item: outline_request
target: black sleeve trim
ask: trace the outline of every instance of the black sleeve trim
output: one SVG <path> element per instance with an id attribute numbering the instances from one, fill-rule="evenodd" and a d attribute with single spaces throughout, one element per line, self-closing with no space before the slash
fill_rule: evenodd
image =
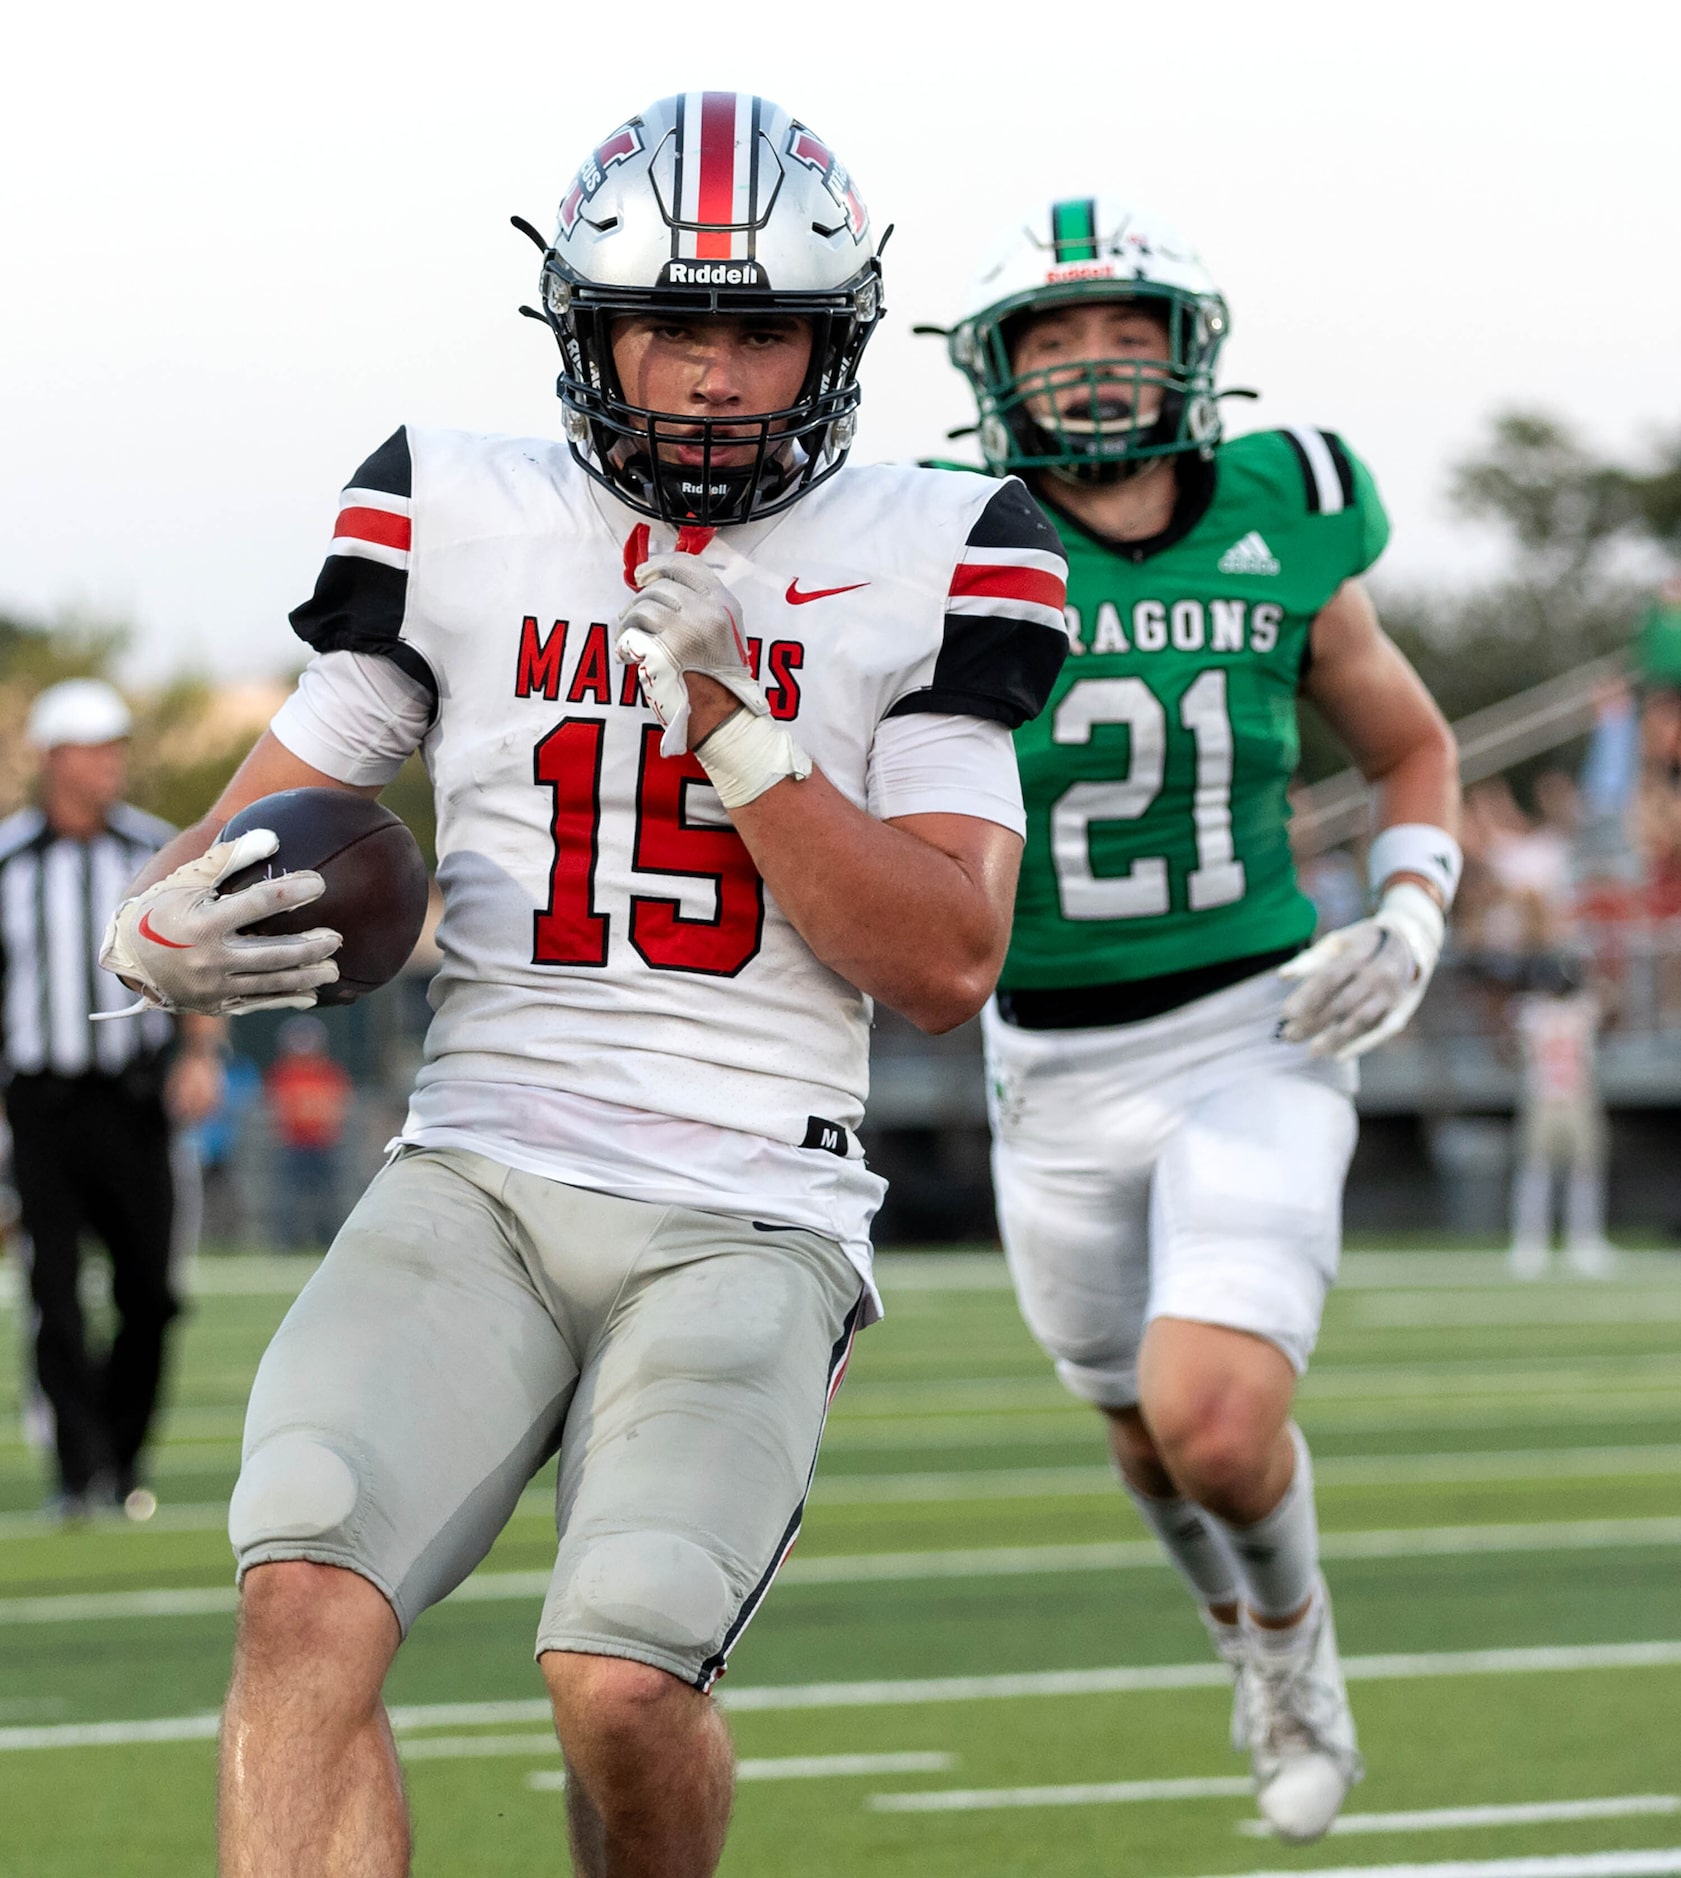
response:
<path id="1" fill-rule="evenodd" d="M 289 615 L 294 630 L 315 652 L 348 651 L 385 657 L 428 692 L 436 715 L 439 692 L 436 678 L 425 656 L 399 637 L 404 614 L 406 575 L 400 570 L 351 556 L 329 555 L 312 597 Z"/>
<path id="2" fill-rule="evenodd" d="M 1042 711 L 1068 652 L 1066 634 L 1034 622 L 1010 618 L 947 615 L 942 646 L 929 685 L 895 701 L 886 716 L 926 713 L 976 716 L 1017 728 Z"/>
<path id="3" fill-rule="evenodd" d="M 929 687 L 909 694 L 897 701 L 885 715 L 889 718 L 918 714 L 966 716 L 1000 723 L 1013 730 L 1027 718 L 1013 710 L 1002 700 L 988 694 L 957 691 L 941 687 Z"/>
<path id="4" fill-rule="evenodd" d="M 340 650 L 388 653 L 399 637 L 406 606 L 407 571 L 352 555 L 328 554 L 312 596 L 288 615 L 295 633 L 317 652 Z"/>
<path id="5" fill-rule="evenodd" d="M 1065 551 L 1053 525 L 1019 479 L 1012 477 L 1004 481 L 978 517 L 967 539 L 967 547 L 987 549 L 1007 548 L 1036 550 L 1061 557 Z"/>
<path id="6" fill-rule="evenodd" d="M 1321 435 L 1328 449 L 1335 467 L 1345 509 L 1350 509 L 1354 506 L 1356 493 L 1353 465 L 1345 446 L 1337 434 L 1322 430 Z"/>
<path id="7" fill-rule="evenodd" d="M 329 553 L 310 598 L 289 614 L 294 632 L 315 652 L 348 651 L 385 657 L 429 693 L 435 717 L 439 698 L 437 679 L 424 656 L 400 637 L 406 611 L 407 571 L 354 554 Z M 363 489 L 406 499 L 411 497 L 413 466 L 405 427 L 400 428 L 360 465 L 346 488 Z"/>
<path id="8" fill-rule="evenodd" d="M 401 671 L 419 685 L 429 696 L 431 703 L 431 717 L 436 720 L 439 706 L 439 689 L 436 677 L 427 659 L 415 647 L 400 641 L 378 648 L 379 652 Z"/>
<path id="9" fill-rule="evenodd" d="M 1303 482 L 1307 509 L 1311 513 L 1320 513 L 1321 504 L 1317 481 L 1312 464 L 1304 448 L 1293 431 L 1286 430 L 1282 433 L 1296 459 Z"/>
<path id="10" fill-rule="evenodd" d="M 400 428 L 361 464 L 345 487 L 367 489 L 404 498 L 412 497 L 412 460 L 405 426 Z"/>
<path id="11" fill-rule="evenodd" d="M 440 694 L 436 678 L 424 655 L 399 637 L 406 600 L 406 574 L 401 570 L 357 557 L 333 554 L 327 558 L 312 596 L 289 615 L 294 630 L 314 652 L 347 651 L 385 657 L 429 693 L 435 718 Z"/>

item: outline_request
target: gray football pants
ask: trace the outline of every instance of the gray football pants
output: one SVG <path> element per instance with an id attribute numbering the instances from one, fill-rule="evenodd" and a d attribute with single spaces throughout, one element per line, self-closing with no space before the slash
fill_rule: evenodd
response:
<path id="1" fill-rule="evenodd" d="M 818 1234 L 571 1188 L 457 1150 L 404 1149 L 375 1179 L 269 1345 L 253 1386 L 229 1525 L 241 1575 L 259 1563 L 301 1559 L 348 1567 L 387 1597 L 403 1631 L 472 1572 L 504 1525 L 532 1474 L 558 1449 L 558 1554 L 537 1634 L 537 1648 L 629 1657 L 709 1688 L 796 1538 L 827 1410 L 862 1313 L 861 1279 L 838 1245 Z"/>

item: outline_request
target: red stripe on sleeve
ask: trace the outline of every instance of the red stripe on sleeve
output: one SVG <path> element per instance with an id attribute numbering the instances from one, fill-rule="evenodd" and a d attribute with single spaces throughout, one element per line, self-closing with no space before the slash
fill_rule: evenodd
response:
<path id="1" fill-rule="evenodd" d="M 364 507 L 348 507 L 340 510 L 333 538 L 350 538 L 406 552 L 411 548 L 411 523 L 409 518 L 382 510 Z"/>
<path id="2" fill-rule="evenodd" d="M 957 566 L 950 590 L 951 597 L 980 597 L 1013 600 L 1049 607 L 1060 611 L 1065 604 L 1066 581 L 1053 574 L 1025 566 L 964 563 Z"/>
<path id="3" fill-rule="evenodd" d="M 734 219 L 734 188 L 736 95 L 732 92 L 710 92 L 703 94 L 701 134 L 701 169 L 697 201 L 697 220 L 704 224 L 728 224 Z M 727 233 L 702 231 L 696 236 L 696 256 L 701 259 L 731 259 L 731 236 Z"/>

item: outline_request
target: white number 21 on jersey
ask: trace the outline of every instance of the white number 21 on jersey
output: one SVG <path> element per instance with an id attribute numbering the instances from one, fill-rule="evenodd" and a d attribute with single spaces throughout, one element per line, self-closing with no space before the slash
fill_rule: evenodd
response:
<path id="1" fill-rule="evenodd" d="M 1097 725 L 1125 725 L 1130 733 L 1130 759 L 1126 775 L 1112 780 L 1076 783 L 1052 805 L 1052 851 L 1062 913 L 1069 920 L 1110 920 L 1159 916 L 1171 911 L 1168 863 L 1164 856 L 1141 857 L 1122 875 L 1098 877 L 1091 868 L 1090 827 L 1093 822 L 1137 820 L 1163 790 L 1166 759 L 1166 711 L 1141 677 L 1080 679 L 1056 708 L 1051 734 L 1058 744 L 1086 744 Z M 1234 857 L 1231 799 L 1234 755 L 1225 670 L 1203 671 L 1181 697 L 1178 717 L 1196 741 L 1196 778 L 1193 807 L 1197 863 L 1186 880 L 1188 906 L 1195 913 L 1241 900 L 1246 888 L 1243 864 Z"/>

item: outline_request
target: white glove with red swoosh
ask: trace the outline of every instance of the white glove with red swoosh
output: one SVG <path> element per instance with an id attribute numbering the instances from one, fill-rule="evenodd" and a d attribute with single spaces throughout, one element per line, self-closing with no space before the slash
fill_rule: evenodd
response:
<path id="1" fill-rule="evenodd" d="M 339 972 L 330 955 L 343 943 L 341 935 L 327 927 L 285 936 L 245 936 L 240 929 L 319 898 L 326 888 L 320 873 L 302 870 L 256 883 L 223 897 L 215 891 L 221 880 L 276 852 L 279 838 L 269 830 L 255 829 L 212 847 L 118 907 L 104 933 L 98 963 L 139 990 L 144 1004 L 168 1010 L 231 1015 L 259 1009 L 313 1007 L 318 987 L 336 981 Z"/>

